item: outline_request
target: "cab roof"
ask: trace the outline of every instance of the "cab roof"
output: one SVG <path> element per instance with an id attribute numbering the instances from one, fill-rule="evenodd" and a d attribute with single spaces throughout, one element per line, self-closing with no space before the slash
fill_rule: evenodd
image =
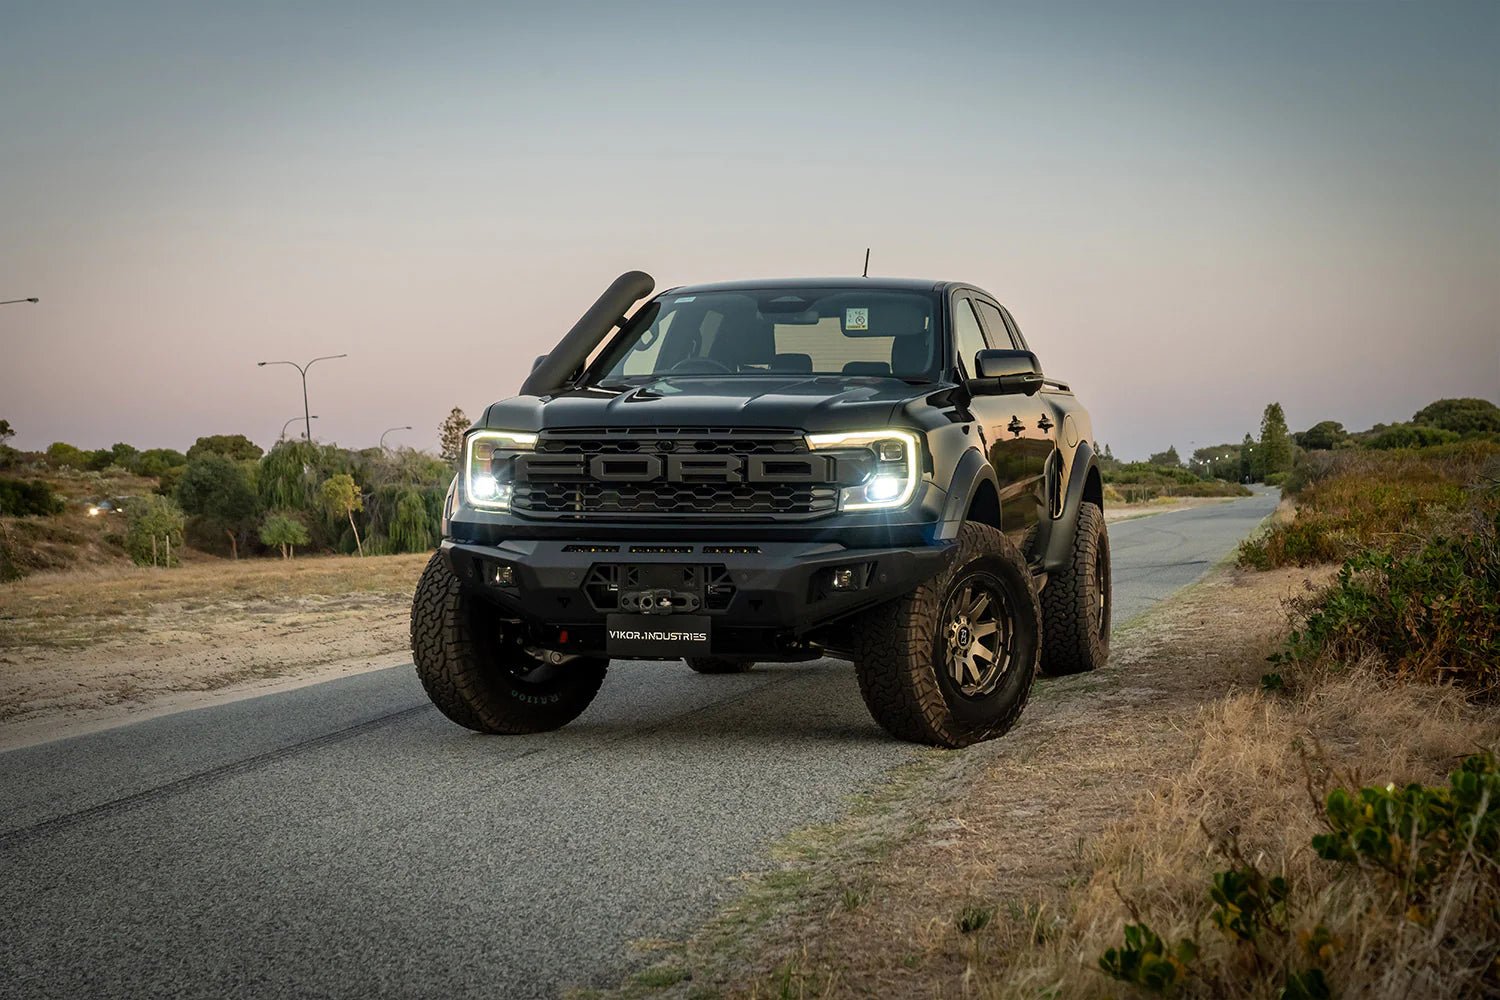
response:
<path id="1" fill-rule="evenodd" d="M 771 278 L 705 283 L 679 286 L 665 290 L 660 294 L 695 294 L 715 292 L 775 289 L 830 289 L 853 288 L 932 292 L 940 291 L 956 283 L 926 279 L 852 276 L 848 277 L 799 278 Z"/>

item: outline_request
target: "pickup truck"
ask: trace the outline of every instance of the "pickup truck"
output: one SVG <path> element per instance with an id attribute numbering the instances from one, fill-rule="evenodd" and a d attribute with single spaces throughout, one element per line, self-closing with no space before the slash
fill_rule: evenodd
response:
<path id="1" fill-rule="evenodd" d="M 1077 673 L 1106 663 L 1110 633 L 1110 562 L 1091 421 L 1067 385 L 1047 378 L 1012 316 L 992 295 L 962 282 L 865 278 L 757 280 L 676 287 L 656 295 L 651 277 L 632 271 L 618 278 L 548 355 L 539 358 L 517 396 L 492 404 L 465 437 L 458 474 L 445 502 L 441 544 L 416 589 L 410 628 L 415 667 L 431 700 L 453 722 L 484 733 L 531 733 L 559 728 L 579 716 L 597 694 L 611 659 L 682 661 L 701 674 L 737 673 L 761 662 L 849 659 L 873 719 L 897 738 L 954 748 L 998 736 L 1018 720 L 1037 673 Z"/>

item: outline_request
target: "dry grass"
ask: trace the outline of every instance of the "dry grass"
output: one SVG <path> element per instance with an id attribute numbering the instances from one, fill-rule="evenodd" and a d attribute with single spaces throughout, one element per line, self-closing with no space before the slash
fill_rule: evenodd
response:
<path id="1" fill-rule="evenodd" d="M 1016 948 L 984 991 L 993 997 L 1035 997 L 1041 990 L 1071 997 L 1117 996 L 1122 988 L 1096 971 L 1099 954 L 1118 943 L 1132 910 L 1166 939 L 1193 937 L 1204 945 L 1202 982 L 1182 995 L 1276 997 L 1282 984 L 1279 974 L 1246 965 L 1244 953 L 1206 927 L 1206 888 L 1212 873 L 1229 866 L 1221 850 L 1222 838 L 1233 833 L 1246 857 L 1299 888 L 1306 929 L 1323 922 L 1340 944 L 1327 969 L 1343 997 L 1478 995 L 1476 969 L 1453 963 L 1454 948 L 1436 946 L 1431 933 L 1404 920 L 1383 919 L 1384 902 L 1375 887 L 1335 879 L 1336 870 L 1310 850 L 1310 839 L 1323 830 L 1308 778 L 1318 790 L 1329 784 L 1440 783 L 1463 756 L 1500 739 L 1500 715 L 1471 706 L 1454 689 L 1383 685 L 1368 675 L 1357 674 L 1325 685 L 1298 702 L 1252 692 L 1235 695 L 1207 707 L 1197 724 L 1197 752 L 1188 767 L 1158 783 L 1126 819 L 1105 829 L 1088 856 L 1094 874 L 1065 903 L 1066 921 L 1038 948 Z M 1497 946 L 1481 940 L 1467 943 L 1477 951 Z"/>
<path id="2" fill-rule="evenodd" d="M 125 565 L 67 572 L 39 573 L 23 580 L 0 585 L 0 651 L 23 646 L 42 647 L 77 646 L 125 631 L 147 632 L 161 616 L 199 617 L 221 614 L 272 613 L 289 600 L 337 599 L 357 594 L 410 596 L 429 554 L 364 558 L 338 556 L 287 560 L 272 559 L 220 560 L 197 562 L 169 570 Z"/>
<path id="3" fill-rule="evenodd" d="M 0 588 L 0 745 L 18 745 L 165 707 L 184 706 L 230 687 L 250 691 L 302 679 L 315 679 L 401 662 L 407 654 L 407 624 L 411 597 L 427 554 L 380 557 L 332 557 L 291 560 L 208 560 L 169 570 L 128 566 L 36 575 Z"/>

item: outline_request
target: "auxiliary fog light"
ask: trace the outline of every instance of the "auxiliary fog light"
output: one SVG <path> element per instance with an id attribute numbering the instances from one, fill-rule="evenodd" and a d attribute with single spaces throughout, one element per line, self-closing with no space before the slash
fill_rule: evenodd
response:
<path id="1" fill-rule="evenodd" d="M 505 587 L 512 587 L 516 585 L 516 580 L 514 567 L 508 564 L 491 564 L 489 574 L 489 582 L 493 585 Z"/>
<path id="2" fill-rule="evenodd" d="M 831 571 L 830 587 L 835 590 L 851 590 L 856 589 L 856 578 L 854 569 L 849 567 L 836 568 Z"/>

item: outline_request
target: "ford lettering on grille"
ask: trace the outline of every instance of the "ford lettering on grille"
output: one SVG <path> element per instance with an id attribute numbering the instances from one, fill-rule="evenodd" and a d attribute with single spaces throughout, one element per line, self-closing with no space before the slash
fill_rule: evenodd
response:
<path id="1" fill-rule="evenodd" d="M 809 452 L 802 432 L 793 430 L 738 428 L 654 428 L 560 429 L 541 432 L 535 451 L 515 456 L 513 510 L 522 515 L 554 518 L 675 516 L 755 520 L 819 517 L 837 511 L 839 457 Z"/>

